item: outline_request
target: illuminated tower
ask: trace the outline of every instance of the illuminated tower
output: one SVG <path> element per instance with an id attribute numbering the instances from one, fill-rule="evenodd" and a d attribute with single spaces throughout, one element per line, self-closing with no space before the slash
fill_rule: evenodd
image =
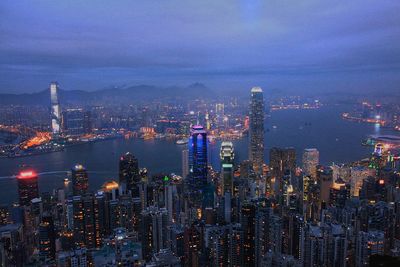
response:
<path id="1" fill-rule="evenodd" d="M 52 82 L 50 85 L 51 108 L 51 122 L 52 132 L 54 136 L 56 136 L 60 134 L 61 130 L 61 112 L 58 97 L 58 92 L 59 86 L 57 82 Z"/>
<path id="2" fill-rule="evenodd" d="M 232 193 L 233 187 L 232 189 L 233 183 L 233 170 L 234 152 L 233 143 L 231 142 L 222 142 L 220 152 L 220 157 L 222 166 L 221 167 L 222 192 L 223 193 L 228 192 Z"/>
<path id="3" fill-rule="evenodd" d="M 126 190 L 131 192 L 133 197 L 138 197 L 140 196 L 139 191 L 139 183 L 141 182 L 141 178 L 139 174 L 139 170 L 138 161 L 136 157 L 132 154 L 128 152 L 125 155 L 121 156 L 119 163 L 119 180 L 120 184 L 124 184 L 126 186 Z"/>
<path id="4" fill-rule="evenodd" d="M 89 185 L 88 175 L 86 170 L 81 164 L 77 164 L 71 169 L 72 175 L 72 180 L 73 194 L 74 196 L 79 195 L 83 195 L 87 192 Z"/>
<path id="5" fill-rule="evenodd" d="M 255 171 L 259 173 L 262 171 L 262 166 L 264 162 L 264 103 L 263 92 L 260 87 L 253 87 L 251 90 L 250 108 L 249 115 L 249 159 L 253 164 Z"/>
<path id="6" fill-rule="evenodd" d="M 22 206 L 27 205 L 25 206 L 30 205 L 31 200 L 39 197 L 38 181 L 38 177 L 36 173 L 34 171 L 28 170 L 26 171 L 21 171 L 17 177 L 18 182 L 18 186 L 19 204 Z"/>
<path id="7" fill-rule="evenodd" d="M 204 126 L 197 125 L 192 127 L 191 136 L 189 139 L 189 173 L 191 177 L 191 184 L 194 190 L 198 191 L 203 189 L 207 182 L 207 134 L 203 127 Z"/>
<path id="8" fill-rule="evenodd" d="M 310 176 L 315 179 L 316 177 L 317 167 L 319 164 L 319 151 L 315 148 L 304 149 L 302 161 L 303 163 L 303 169 L 304 175 Z"/>

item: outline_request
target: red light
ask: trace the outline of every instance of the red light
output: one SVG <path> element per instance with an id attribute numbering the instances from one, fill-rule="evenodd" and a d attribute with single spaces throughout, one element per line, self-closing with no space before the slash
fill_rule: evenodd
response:
<path id="1" fill-rule="evenodd" d="M 17 177 L 17 178 L 22 179 L 27 179 L 32 178 L 37 176 L 36 172 L 30 170 L 28 171 L 21 171 Z"/>
<path id="2" fill-rule="evenodd" d="M 380 181 L 379 179 L 379 184 L 382 185 L 385 183 L 383 179 L 381 179 Z"/>

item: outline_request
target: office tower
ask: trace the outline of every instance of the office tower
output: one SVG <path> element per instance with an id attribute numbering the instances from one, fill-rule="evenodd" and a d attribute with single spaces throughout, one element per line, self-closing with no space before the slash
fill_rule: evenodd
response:
<path id="1" fill-rule="evenodd" d="M 333 172 L 331 168 L 322 166 L 319 166 L 317 170 L 317 179 L 318 183 L 320 186 L 320 203 L 324 203 L 327 204 L 329 203 L 330 189 L 333 183 Z"/>
<path id="2" fill-rule="evenodd" d="M 222 127 L 223 126 L 225 114 L 224 113 L 224 104 L 222 103 L 217 103 L 215 106 L 216 123 L 218 127 Z"/>
<path id="3" fill-rule="evenodd" d="M 39 226 L 39 255 L 42 260 L 51 259 L 55 259 L 55 254 L 56 250 L 55 243 L 56 236 L 53 219 L 51 215 L 47 214 L 43 214 L 42 221 Z"/>
<path id="4" fill-rule="evenodd" d="M 143 258 L 149 261 L 153 253 L 157 253 L 162 249 L 167 248 L 168 239 L 167 241 L 169 223 L 168 222 L 168 211 L 164 208 L 158 208 L 153 206 L 147 208 L 143 210 L 142 215 L 140 233 L 142 244 Z"/>
<path id="5" fill-rule="evenodd" d="M 233 191 L 233 170 L 234 156 L 234 152 L 233 143 L 231 142 L 222 142 L 220 150 L 221 167 L 222 193 L 228 192 L 232 193 Z"/>
<path id="6" fill-rule="evenodd" d="M 72 200 L 70 200 L 72 208 L 72 223 L 73 231 L 74 247 L 78 248 L 80 247 L 84 247 L 85 243 L 85 236 L 84 215 L 84 211 L 82 197 L 78 195 L 74 196 Z"/>
<path id="7" fill-rule="evenodd" d="M 134 197 L 138 197 L 140 196 L 139 191 L 139 183 L 141 182 L 141 178 L 139 174 L 139 170 L 138 159 L 132 154 L 128 152 L 125 155 L 121 156 L 119 163 L 119 180 L 120 184 L 122 184 L 126 186 L 126 190 L 131 192 L 132 196 Z"/>
<path id="8" fill-rule="evenodd" d="M 96 244 L 100 244 L 101 242 L 101 238 L 111 234 L 110 224 L 109 217 L 109 199 L 108 201 L 107 196 L 104 192 L 100 191 L 95 194 L 94 200 L 96 229 L 98 229 L 96 236 Z"/>
<path id="9" fill-rule="evenodd" d="M 270 151 L 270 163 L 269 167 L 270 167 L 271 176 L 275 178 L 276 179 L 282 179 L 282 177 L 286 174 L 294 175 L 296 168 L 296 153 L 294 148 L 279 148 L 273 147 Z"/>
<path id="10" fill-rule="evenodd" d="M 255 222 L 256 214 L 256 208 L 254 204 L 250 203 L 244 203 L 241 210 L 241 224 L 243 231 L 243 262 L 244 266 L 255 266 L 255 240 L 256 220 Z"/>
<path id="11" fill-rule="evenodd" d="M 277 148 L 275 147 L 270 149 L 270 163 L 269 165 L 271 177 L 274 182 L 274 186 L 275 192 L 280 200 L 281 205 L 283 202 L 283 193 L 285 181 L 289 184 L 291 179 L 294 176 L 296 168 L 296 153 L 294 148 Z"/>
<path id="12" fill-rule="evenodd" d="M 216 103 L 215 108 L 215 112 L 217 116 L 222 117 L 224 116 L 224 104 L 222 103 Z"/>
<path id="13" fill-rule="evenodd" d="M 17 177 L 18 189 L 19 200 L 19 204 L 22 206 L 29 206 L 31 202 L 32 199 L 40 197 L 39 196 L 38 180 L 38 176 L 34 171 L 28 170 L 24 171 L 21 171 Z"/>
<path id="14" fill-rule="evenodd" d="M 84 112 L 84 110 L 80 108 L 68 108 L 70 109 L 65 109 L 62 114 L 63 114 L 63 133 L 70 136 L 79 136 L 85 134 L 87 130 L 85 127 L 87 127 L 85 120 L 85 116 L 86 112 Z"/>
<path id="15" fill-rule="evenodd" d="M 304 150 L 303 155 L 302 161 L 303 163 L 303 174 L 306 175 L 310 176 L 315 179 L 316 177 L 317 166 L 319 165 L 319 151 L 315 148 L 309 148 Z"/>
<path id="16" fill-rule="evenodd" d="M 53 82 L 50 84 L 50 88 L 51 108 L 51 119 L 52 133 L 54 136 L 58 136 L 61 132 L 61 112 L 59 103 L 58 94 L 59 86 L 57 82 Z"/>
<path id="17" fill-rule="evenodd" d="M 193 195 L 192 200 L 196 207 L 200 207 L 203 199 L 203 195 L 202 194 L 207 184 L 208 165 L 207 156 L 207 146 L 208 148 L 207 139 L 207 134 L 203 127 L 199 125 L 192 126 L 191 135 L 189 139 L 189 172 L 190 178 L 189 183 L 190 189 Z"/>
<path id="18" fill-rule="evenodd" d="M 81 247 L 94 248 L 100 246 L 100 242 L 99 238 L 101 229 L 96 226 L 100 226 L 98 218 L 98 212 L 95 206 L 95 197 L 91 194 L 87 194 L 83 196 L 79 195 L 72 197 L 73 217 L 73 234 L 75 246 L 77 248 Z"/>
<path id="19" fill-rule="evenodd" d="M 249 115 L 249 160 L 253 163 L 254 169 L 257 173 L 262 173 L 262 168 L 264 161 L 264 103 L 263 92 L 260 87 L 253 87 L 251 90 L 250 108 Z"/>
<path id="20" fill-rule="evenodd" d="M 77 164 L 71 169 L 73 196 L 80 195 L 84 195 L 87 191 L 89 187 L 89 181 L 87 172 L 85 168 L 81 164 Z"/>
<path id="21" fill-rule="evenodd" d="M 189 150 L 185 149 L 183 150 L 182 151 L 182 178 L 185 179 L 186 179 L 189 173 Z"/>

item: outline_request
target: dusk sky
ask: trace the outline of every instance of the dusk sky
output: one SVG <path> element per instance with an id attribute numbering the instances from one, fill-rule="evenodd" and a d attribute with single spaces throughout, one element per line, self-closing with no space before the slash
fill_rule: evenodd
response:
<path id="1" fill-rule="evenodd" d="M 398 91 L 400 86 L 400 0 L 342 0 L 333 1 L 301 0 L 183 1 L 168 0 L 126 1 L 72 0 L 64 1 L 0 0 L 0 93 L 36 92 L 45 89 L 50 81 L 57 80 L 63 89 L 95 90 L 111 86 L 146 84 L 161 86 L 177 85 L 182 86 L 197 82 L 201 82 L 214 89 L 248 89 L 256 84 L 272 90 L 285 89 L 309 92 L 332 91 Z"/>

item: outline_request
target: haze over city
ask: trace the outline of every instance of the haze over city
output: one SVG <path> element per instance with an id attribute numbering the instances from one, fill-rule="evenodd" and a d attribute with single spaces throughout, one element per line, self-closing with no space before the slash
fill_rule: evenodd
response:
<path id="1" fill-rule="evenodd" d="M 259 267 L 365 267 L 400 266 L 400 1 L 354 0 L 350 1 L 284 0 L 193 1 L 161 0 L 132 1 L 72 0 L 0 0 L 0 266 L 11 267 Z"/>
<path id="2" fill-rule="evenodd" d="M 117 1 L 111 5 L 106 1 L 34 1 L 14 1 L 6 0 L 0 2 L 0 93 L 38 92 L 46 88 L 49 80 L 58 80 L 66 91 L 75 89 L 91 91 L 116 86 L 129 86 L 143 84 L 159 86 L 185 86 L 198 81 L 215 90 L 242 90 L 256 84 L 272 90 L 288 90 L 292 92 L 309 93 L 340 91 L 365 92 L 397 92 L 400 79 L 400 3 L 396 1 L 375 1 L 371 0 L 337 1 L 260 1 Z"/>

